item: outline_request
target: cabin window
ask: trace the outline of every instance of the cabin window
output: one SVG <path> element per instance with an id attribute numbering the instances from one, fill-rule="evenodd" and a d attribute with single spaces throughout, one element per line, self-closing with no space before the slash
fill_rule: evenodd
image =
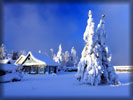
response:
<path id="1" fill-rule="evenodd" d="M 29 72 L 30 70 L 29 66 L 23 66 L 22 70 L 25 72 Z"/>
<path id="2" fill-rule="evenodd" d="M 44 67 L 39 67 L 39 73 L 44 73 Z"/>
<path id="3" fill-rule="evenodd" d="M 36 73 L 37 69 L 37 67 L 33 66 L 31 68 L 31 73 Z"/>
<path id="4" fill-rule="evenodd" d="M 54 67 L 50 66 L 51 68 L 51 73 L 54 73 Z"/>

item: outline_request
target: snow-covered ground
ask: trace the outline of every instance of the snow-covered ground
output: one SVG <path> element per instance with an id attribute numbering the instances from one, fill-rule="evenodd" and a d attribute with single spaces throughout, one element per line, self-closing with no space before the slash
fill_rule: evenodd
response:
<path id="1" fill-rule="evenodd" d="M 65 73 L 60 73 L 57 75 L 42 75 L 44 74 L 38 75 L 28 75 L 30 74 L 24 75 L 24 76 L 23 80 L 18 82 L 3 83 L 1 84 L 3 88 L 3 96 L 4 98 L 15 97 L 54 97 L 93 97 L 130 97 L 130 87 L 133 83 L 133 82 L 130 81 L 130 75 L 133 76 L 133 74 L 127 73 L 117 73 L 120 81 L 122 83 L 118 86 L 105 85 L 99 86 L 91 86 L 79 83 L 75 78 L 75 72 L 67 72 Z"/>

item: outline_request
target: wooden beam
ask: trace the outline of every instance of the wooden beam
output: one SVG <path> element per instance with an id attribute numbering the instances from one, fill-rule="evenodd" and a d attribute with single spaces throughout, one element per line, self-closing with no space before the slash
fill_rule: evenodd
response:
<path id="1" fill-rule="evenodd" d="M 30 65 L 28 70 L 29 72 L 30 75 Z"/>
<path id="2" fill-rule="evenodd" d="M 40 67 L 36 67 L 36 74 L 38 74 L 38 68 Z"/>

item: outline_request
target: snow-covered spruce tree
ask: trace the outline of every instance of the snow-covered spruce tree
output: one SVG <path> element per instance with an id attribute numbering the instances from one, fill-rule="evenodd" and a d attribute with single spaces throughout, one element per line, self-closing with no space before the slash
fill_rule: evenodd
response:
<path id="1" fill-rule="evenodd" d="M 59 48 L 59 49 L 57 53 L 57 56 L 54 57 L 54 61 L 60 64 L 61 64 L 62 60 L 62 48 L 60 43 Z"/>
<path id="2" fill-rule="evenodd" d="M 50 57 L 53 61 L 54 57 L 54 51 L 52 47 L 50 50 Z"/>
<path id="3" fill-rule="evenodd" d="M 0 49 L 0 60 L 2 60 L 6 58 L 7 54 L 4 44 L 1 44 Z"/>
<path id="4" fill-rule="evenodd" d="M 18 56 L 25 55 L 26 55 L 26 51 L 24 50 L 20 50 L 18 54 Z M 40 49 L 39 52 L 41 52 Z"/>
<path id="5" fill-rule="evenodd" d="M 112 84 L 114 85 L 119 83 L 117 79 L 117 75 L 116 75 L 113 67 L 111 63 L 111 55 L 105 41 L 106 39 L 106 33 L 104 27 L 104 16 L 103 14 L 99 24 L 98 25 L 96 32 L 94 30 L 94 25 L 95 25 L 93 21 L 91 10 L 90 9 L 88 14 L 89 18 L 87 22 L 87 26 L 85 31 L 84 36 L 83 38 L 86 43 L 86 44 L 82 52 L 80 62 L 79 60 L 78 67 L 78 72 L 76 74 L 76 78 L 83 83 L 91 84 L 91 85 L 108 84 Z"/>
<path id="6" fill-rule="evenodd" d="M 65 66 L 70 66 L 70 55 L 68 51 L 65 51 L 64 56 Z"/>
<path id="7" fill-rule="evenodd" d="M 71 54 L 70 61 L 71 59 L 70 63 L 71 61 L 71 66 L 76 66 L 78 61 L 78 58 L 76 53 L 77 53 L 74 47 L 72 47 L 71 50 Z"/>

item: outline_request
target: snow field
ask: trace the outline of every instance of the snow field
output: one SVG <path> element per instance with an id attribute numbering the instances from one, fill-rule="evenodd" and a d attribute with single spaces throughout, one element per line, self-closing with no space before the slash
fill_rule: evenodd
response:
<path id="1" fill-rule="evenodd" d="M 5 98 L 14 97 L 129 97 L 130 95 L 130 87 L 132 84 L 132 82 L 130 80 L 130 73 L 117 73 L 119 79 L 121 83 L 121 84 L 116 86 L 110 85 L 91 86 L 90 85 L 81 83 L 76 80 L 75 77 L 76 72 L 68 72 L 64 73 L 60 73 L 56 75 L 46 75 L 40 74 L 42 75 L 28 75 L 30 74 L 24 75 L 24 76 L 23 80 L 19 82 L 13 82 L 0 84 L 1 85 L 3 86 L 3 95 Z M 131 74 L 132 75 L 133 77 L 133 74 Z"/>

